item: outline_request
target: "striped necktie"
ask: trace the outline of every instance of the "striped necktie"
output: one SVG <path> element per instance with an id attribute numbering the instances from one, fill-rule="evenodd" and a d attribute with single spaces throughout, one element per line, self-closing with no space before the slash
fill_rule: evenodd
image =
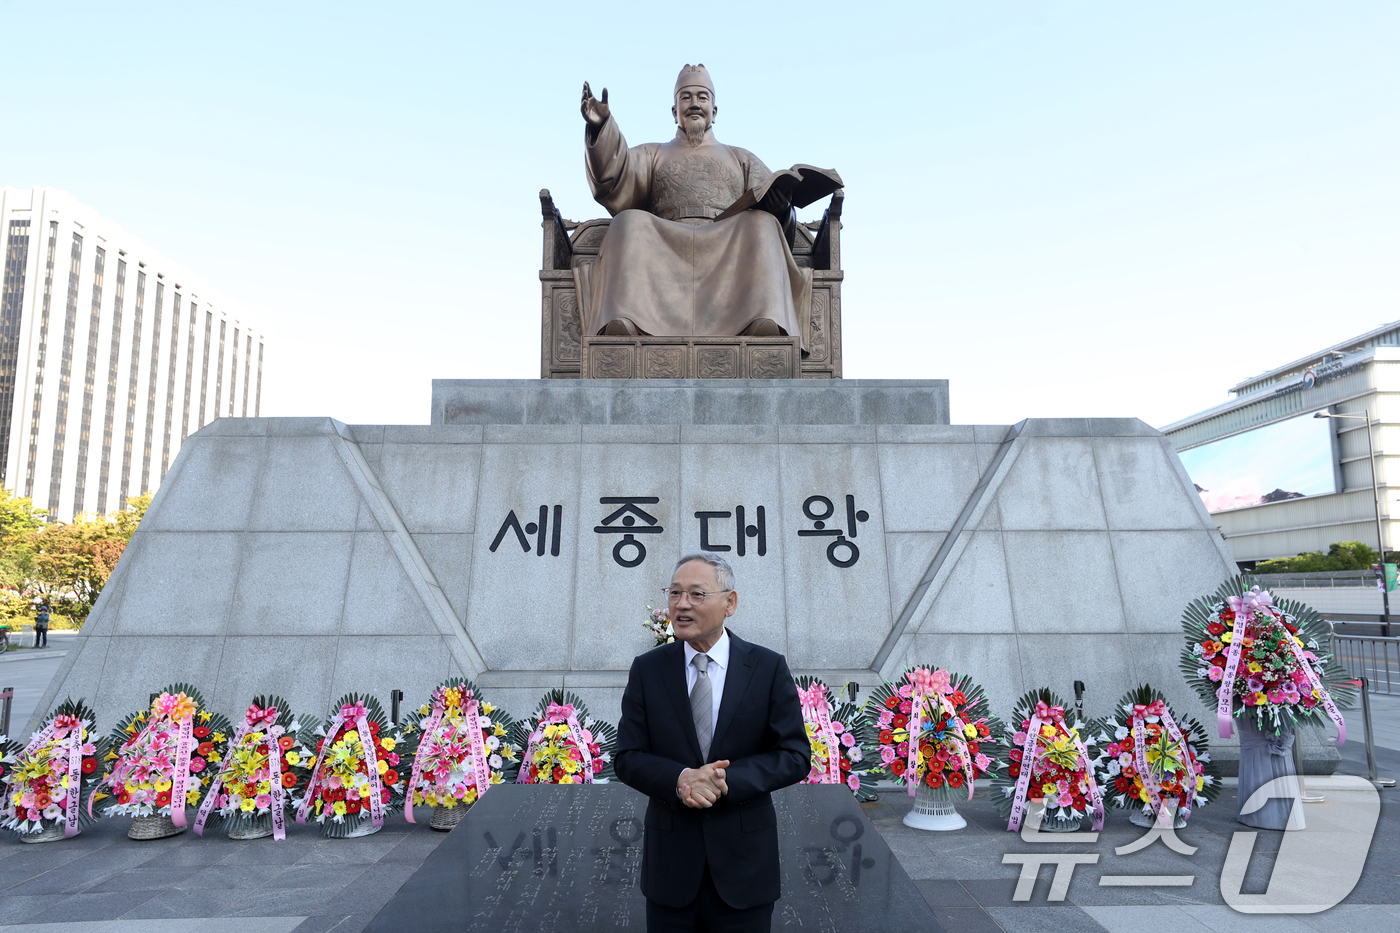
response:
<path id="1" fill-rule="evenodd" d="M 699 653 L 691 660 L 697 670 L 696 682 L 690 694 L 690 699 L 696 732 L 699 742 L 703 759 L 707 761 L 713 735 L 713 718 L 712 687 L 707 670 L 710 659 L 707 654 Z"/>

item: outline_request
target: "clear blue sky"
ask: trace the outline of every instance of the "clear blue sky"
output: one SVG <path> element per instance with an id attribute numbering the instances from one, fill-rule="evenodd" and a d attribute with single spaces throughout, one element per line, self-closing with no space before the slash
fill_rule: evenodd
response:
<path id="1" fill-rule="evenodd" d="M 57 4 L 0 0 L 4 48 L 0 184 L 60 187 L 205 278 L 263 325 L 271 340 L 264 414 L 330 414 L 347 422 L 425 422 L 432 377 L 538 377 L 540 237 L 537 190 L 548 186 L 569 218 L 600 216 L 583 180 L 580 83 L 609 88 L 614 115 L 633 144 L 670 137 L 669 94 L 680 65 L 703 60 L 717 83 L 717 136 L 779 166 L 798 161 L 837 167 L 846 181 L 844 329 L 847 377 L 950 378 L 954 422 L 1005 423 L 1029 416 L 1132 415 L 1160 425 L 1219 401 L 1237 380 L 1400 316 L 1400 3 L 1269 3 L 569 4 Z"/>

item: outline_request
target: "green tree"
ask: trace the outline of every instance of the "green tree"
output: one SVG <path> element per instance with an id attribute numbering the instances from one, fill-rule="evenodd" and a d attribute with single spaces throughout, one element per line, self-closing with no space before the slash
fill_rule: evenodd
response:
<path id="1" fill-rule="evenodd" d="M 1366 570 L 1379 561 L 1378 551 L 1359 541 L 1351 540 L 1331 544 L 1327 553 L 1319 551 L 1301 553 L 1291 558 L 1281 558 L 1260 562 L 1255 569 L 1255 573 L 1308 573 L 1351 570 Z"/>
<path id="2" fill-rule="evenodd" d="M 46 510 L 34 508 L 30 498 L 15 497 L 8 490 L 0 489 L 0 588 L 14 590 L 17 594 L 24 591 L 33 567 L 33 553 L 26 543 L 26 539 L 45 525 Z"/>
<path id="3" fill-rule="evenodd" d="M 102 517 L 79 514 L 72 523 L 52 523 L 12 536 L 6 547 L 27 560 L 27 581 L 29 589 L 44 596 L 50 603 L 81 624 L 94 606 L 151 501 L 150 495 L 129 498 L 127 508 Z"/>

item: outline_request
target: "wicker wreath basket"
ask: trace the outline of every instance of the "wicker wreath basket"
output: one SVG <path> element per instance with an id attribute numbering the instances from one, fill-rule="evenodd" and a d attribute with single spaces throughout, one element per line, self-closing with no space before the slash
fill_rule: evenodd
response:
<path id="1" fill-rule="evenodd" d="M 230 820 L 227 835 L 229 839 L 239 841 L 253 840 L 271 836 L 273 832 L 271 812 L 236 820 Z"/>
<path id="2" fill-rule="evenodd" d="M 430 824 L 431 829 L 443 832 L 450 832 L 463 818 L 470 807 L 464 806 L 455 806 L 447 808 L 441 807 L 434 808 L 433 814 Z"/>
<path id="3" fill-rule="evenodd" d="M 128 837 L 134 840 L 151 840 L 169 837 L 185 832 L 188 827 L 177 827 L 170 816 L 156 815 L 134 818 L 131 828 L 128 832 Z"/>

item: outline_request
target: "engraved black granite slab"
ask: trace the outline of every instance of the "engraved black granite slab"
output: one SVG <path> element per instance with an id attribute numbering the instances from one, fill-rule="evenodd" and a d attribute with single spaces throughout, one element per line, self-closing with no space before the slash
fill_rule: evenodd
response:
<path id="1" fill-rule="evenodd" d="M 490 790 L 367 926 L 366 933 L 529 930 L 533 933 L 606 930 L 621 927 L 645 929 L 645 903 L 638 886 L 646 797 L 617 782 L 604 785 L 570 786 L 501 785 Z M 839 785 L 798 785 L 774 794 L 780 837 L 783 894 L 774 911 L 773 929 L 858 933 L 903 928 L 940 933 L 941 927 L 916 887 L 849 792 Z"/>

